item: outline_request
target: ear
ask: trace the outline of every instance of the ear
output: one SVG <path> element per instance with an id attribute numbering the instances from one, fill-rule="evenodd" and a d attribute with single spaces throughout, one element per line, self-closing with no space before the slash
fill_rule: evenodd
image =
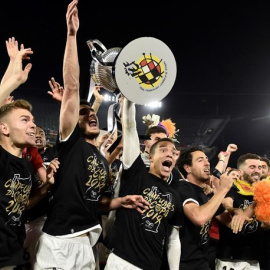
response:
<path id="1" fill-rule="evenodd" d="M 0 122 L 0 129 L 2 134 L 7 135 L 9 134 L 9 128 L 7 124 L 2 122 L 1 124 Z"/>
<path id="2" fill-rule="evenodd" d="M 153 161 L 153 155 L 151 154 L 149 154 L 149 160 L 151 164 Z"/>
<path id="3" fill-rule="evenodd" d="M 191 172 L 191 167 L 188 165 L 186 164 L 183 166 L 186 172 L 189 173 Z"/>

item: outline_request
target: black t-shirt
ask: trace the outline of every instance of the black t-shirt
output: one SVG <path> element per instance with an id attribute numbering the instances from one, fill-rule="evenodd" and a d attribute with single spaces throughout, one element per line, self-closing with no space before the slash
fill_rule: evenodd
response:
<path id="1" fill-rule="evenodd" d="M 211 224 L 211 219 L 202 226 L 197 226 L 192 223 L 185 215 L 184 217 L 184 226 L 180 230 L 180 236 L 182 251 L 181 249 L 181 254 L 180 269 L 183 270 L 195 270 L 193 269 L 208 270 L 209 268 L 209 264 L 206 255 L 208 243 L 210 237 L 209 232 Z M 202 188 L 189 182 L 185 180 L 180 180 L 178 184 L 174 181 L 171 185 L 179 194 L 184 204 L 189 201 L 192 201 L 200 205 L 207 203 L 210 197 L 205 194 Z M 221 208 L 217 211 L 216 215 L 225 210 Z"/>
<path id="2" fill-rule="evenodd" d="M 243 260 L 258 260 L 260 256 L 260 247 L 262 239 L 263 232 L 261 228 L 260 223 L 254 218 L 252 222 L 246 223 L 241 232 L 237 234 L 234 234 L 231 229 L 221 224 L 219 224 L 220 239 L 219 244 L 217 257 L 224 260 L 230 259 Z M 234 184 L 226 196 L 233 197 L 233 207 L 236 208 L 245 209 L 254 201 L 253 196 L 240 194 L 238 189 Z"/>
<path id="3" fill-rule="evenodd" d="M 42 158 L 43 162 L 49 162 L 51 161 L 58 156 L 58 155 L 57 151 L 56 146 L 52 146 L 54 147 L 50 147 L 46 148 L 44 152 L 42 152 L 44 151 L 40 152 L 40 154 Z"/>
<path id="4" fill-rule="evenodd" d="M 122 187 L 119 195 L 124 196 L 128 194 L 140 194 L 150 203 L 150 207 L 141 215 L 138 211 L 122 208 L 118 209 L 115 221 L 110 238 L 110 246 L 115 254 L 134 265 L 144 269 L 160 269 L 162 261 L 162 257 L 168 224 L 178 226 L 183 226 L 183 218 L 182 201 L 175 191 L 165 181 L 150 173 L 139 156 L 128 170 L 124 170 L 121 181 Z"/>
<path id="5" fill-rule="evenodd" d="M 23 254 L 23 244 L 25 235 L 23 215 L 24 215 L 26 205 L 28 201 L 31 190 L 33 178 L 33 166 L 28 160 L 11 155 L 0 146 L 0 221 L 0 267 L 12 265 L 18 265 L 24 263 Z"/>
<path id="6" fill-rule="evenodd" d="M 55 183 L 51 189 L 52 195 L 50 199 L 47 216 L 43 229 L 43 231 L 51 235 L 66 235 L 85 230 L 99 224 L 97 213 L 97 209 L 102 195 L 108 184 L 108 165 L 107 160 L 103 157 L 95 146 L 86 142 L 80 129 L 77 125 L 74 131 L 66 142 L 57 143 L 58 158 L 60 163 L 59 169 L 55 177 Z"/>
<path id="7" fill-rule="evenodd" d="M 29 222 L 36 219 L 41 217 L 45 217 L 47 215 L 47 211 L 49 199 L 51 197 L 51 193 L 52 192 L 48 191 L 47 195 L 42 199 L 35 205 L 26 211 L 25 214 L 26 222 Z M 49 162 L 51 161 L 58 156 L 55 145 L 54 147 L 48 147 L 44 152 L 40 153 L 40 154 L 42 158 L 43 162 Z M 35 172 L 35 177 L 33 182 L 33 186 L 38 187 L 42 184 L 42 181 L 36 173 Z M 32 190 L 33 190 L 34 193 L 34 187 Z"/>
<path id="8" fill-rule="evenodd" d="M 105 191 L 104 195 L 110 198 L 114 198 L 118 196 L 115 196 L 115 189 L 117 185 L 120 180 L 120 169 L 122 165 L 122 161 L 118 159 L 115 159 L 112 163 L 110 167 L 111 178 L 110 176 L 111 186 Z"/>

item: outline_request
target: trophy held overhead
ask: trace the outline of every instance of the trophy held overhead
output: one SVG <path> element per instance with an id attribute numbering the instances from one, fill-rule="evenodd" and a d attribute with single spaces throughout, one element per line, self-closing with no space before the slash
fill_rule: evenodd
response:
<path id="1" fill-rule="evenodd" d="M 144 105 L 151 102 L 156 102 L 161 100 L 169 94 L 175 82 L 177 70 L 176 66 L 176 62 L 173 54 L 167 45 L 158 39 L 151 37 L 144 37 L 133 40 L 122 49 L 118 47 L 112 48 L 107 50 L 105 46 L 98 40 L 88 40 L 87 42 L 93 59 L 90 65 L 90 73 L 92 78 L 96 84 L 109 91 L 114 92 L 118 90 L 127 98 L 131 101 L 137 104 Z"/>

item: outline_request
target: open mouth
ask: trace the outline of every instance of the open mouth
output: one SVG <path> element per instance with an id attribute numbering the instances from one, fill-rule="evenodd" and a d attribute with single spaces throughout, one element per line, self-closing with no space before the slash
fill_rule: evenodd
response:
<path id="1" fill-rule="evenodd" d="M 29 133 L 27 133 L 27 135 L 33 138 L 35 138 L 35 133 L 33 132 Z"/>
<path id="2" fill-rule="evenodd" d="M 168 160 L 167 160 L 163 162 L 162 165 L 164 167 L 165 171 L 169 172 L 172 165 L 172 161 Z"/>
<path id="3" fill-rule="evenodd" d="M 42 143 L 41 139 L 36 139 L 35 143 L 38 144 L 42 144 Z"/>
<path id="4" fill-rule="evenodd" d="M 254 174 L 252 175 L 255 180 L 258 181 L 260 180 L 260 176 L 258 174 Z"/>
<path id="5" fill-rule="evenodd" d="M 93 119 L 89 121 L 89 126 L 92 127 L 96 127 L 97 125 L 97 121 Z"/>

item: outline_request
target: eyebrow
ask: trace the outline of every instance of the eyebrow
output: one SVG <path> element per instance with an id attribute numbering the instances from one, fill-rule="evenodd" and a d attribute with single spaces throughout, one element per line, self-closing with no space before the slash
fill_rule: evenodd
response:
<path id="1" fill-rule="evenodd" d="M 20 118 L 27 118 L 29 121 L 31 118 L 31 116 L 27 115 L 21 115 Z M 34 118 L 33 116 L 33 120 L 34 122 Z"/>
<path id="2" fill-rule="evenodd" d="M 164 144 L 160 143 L 159 148 L 167 148 L 168 146 L 168 144 Z M 177 150 L 174 146 L 173 149 L 174 150 L 176 151 Z"/>
<path id="3" fill-rule="evenodd" d="M 208 157 L 206 156 L 198 156 L 200 157 L 196 158 L 196 160 L 203 159 L 208 159 Z"/>

